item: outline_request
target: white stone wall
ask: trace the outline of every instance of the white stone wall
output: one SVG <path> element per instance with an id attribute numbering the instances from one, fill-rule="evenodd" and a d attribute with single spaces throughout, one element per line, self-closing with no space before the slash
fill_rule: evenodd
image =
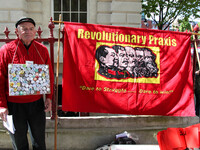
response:
<path id="1" fill-rule="evenodd" d="M 11 38 L 16 37 L 15 34 L 15 25 L 16 21 L 22 17 L 26 16 L 27 17 L 31 17 L 36 21 L 37 27 L 38 29 L 39 25 L 44 31 L 43 32 L 43 37 L 48 37 L 48 25 L 51 15 L 51 0 L 11 0 L 3 1 L 5 0 L 0 0 L 0 38 L 3 38 L 4 36 L 3 32 L 6 26 L 8 27 L 11 32 L 10 31 L 10 36 Z"/>
<path id="2" fill-rule="evenodd" d="M 48 25 L 50 18 L 53 14 L 52 6 L 53 0 L 0 0 L 0 39 L 5 37 L 3 32 L 6 26 L 10 31 L 10 38 L 16 38 L 15 31 L 15 22 L 20 18 L 24 16 L 31 17 L 36 21 L 37 29 L 39 25 L 43 30 L 42 37 L 49 37 L 49 32 Z M 127 26 L 134 27 L 140 27 L 140 22 L 141 18 L 140 14 L 141 8 L 141 4 L 140 0 L 88 0 L 87 9 L 88 9 L 87 13 L 88 17 L 87 16 L 88 23 L 100 24 L 111 25 Z M 57 30 L 54 35 L 57 36 Z M 57 26 L 54 28 L 57 29 Z"/>
<path id="3" fill-rule="evenodd" d="M 141 11 L 141 4 L 140 0 L 98 0 L 97 3 L 97 22 L 95 23 L 101 24 L 114 25 L 121 26 L 136 27 L 140 27 L 141 17 L 140 13 Z"/>
<path id="4" fill-rule="evenodd" d="M 27 2 L 24 0 L 10 0 L 8 1 L 0 0 L 0 38 L 3 38 L 4 36 L 3 32 L 6 26 L 8 27 L 11 32 L 10 33 L 11 35 L 15 35 L 14 32 L 15 26 L 14 28 L 15 23 L 19 18 L 21 16 L 25 16 L 26 14 Z"/>
<path id="5" fill-rule="evenodd" d="M 8 27 L 9 31 L 10 31 L 9 38 L 16 38 L 15 31 L 15 25 L 16 21 L 20 19 L 22 17 L 30 17 L 34 19 L 36 23 L 37 27 L 36 25 L 37 30 L 39 26 L 40 26 L 43 32 L 42 33 L 42 37 L 46 38 L 49 37 L 49 30 L 48 26 L 50 19 L 50 18 L 52 15 L 52 9 L 51 11 L 52 5 L 52 0 L 10 0 L 4 1 L 6 0 L 0 0 L 0 38 L 5 38 L 5 34 L 4 33 L 5 27 Z M 0 47 L 1 46 L 5 43 L 0 43 Z"/>

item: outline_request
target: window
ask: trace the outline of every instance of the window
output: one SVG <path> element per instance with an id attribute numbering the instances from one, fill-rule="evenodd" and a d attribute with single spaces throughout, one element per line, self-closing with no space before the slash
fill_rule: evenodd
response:
<path id="1" fill-rule="evenodd" d="M 63 15 L 62 16 L 62 21 L 76 22 L 87 23 L 87 0 L 54 0 L 54 20 L 59 20 L 59 14 Z"/>
<path id="2" fill-rule="evenodd" d="M 87 0 L 52 0 L 53 5 L 52 5 L 54 20 L 57 21 L 59 20 L 59 16 L 61 13 L 62 19 L 61 17 L 62 21 L 77 22 L 83 23 L 87 23 Z M 76 112 L 64 112 L 61 110 L 62 102 L 62 86 L 61 83 L 58 87 L 58 116 L 62 117 L 79 116 L 88 116 L 89 114 L 90 113 Z"/>

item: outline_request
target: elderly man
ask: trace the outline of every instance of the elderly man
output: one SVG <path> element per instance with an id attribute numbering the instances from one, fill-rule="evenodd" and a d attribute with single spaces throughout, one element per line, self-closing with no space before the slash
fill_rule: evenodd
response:
<path id="1" fill-rule="evenodd" d="M 10 133 L 14 150 L 28 150 L 29 148 L 27 137 L 28 128 L 30 128 L 33 150 L 46 150 L 45 141 L 45 124 L 46 120 L 45 113 L 51 110 L 51 104 L 52 94 L 47 94 L 46 96 L 45 103 L 43 100 L 43 95 L 37 95 L 15 96 L 10 96 L 8 87 L 8 63 L 19 64 L 26 64 L 27 62 L 31 62 L 35 64 L 45 64 L 49 65 L 50 78 L 51 90 L 53 94 L 53 73 L 49 56 L 48 51 L 46 47 L 40 43 L 36 42 L 34 39 L 36 32 L 35 25 L 35 21 L 31 18 L 23 18 L 15 23 L 17 36 L 19 37 L 17 39 L 9 43 L 2 46 L 0 50 L 0 116 L 5 122 L 8 114 L 13 115 L 13 122 L 16 130 L 14 134 Z"/>

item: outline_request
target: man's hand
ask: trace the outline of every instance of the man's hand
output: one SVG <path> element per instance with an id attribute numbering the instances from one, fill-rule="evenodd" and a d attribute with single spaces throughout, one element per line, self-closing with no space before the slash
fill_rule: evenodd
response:
<path id="1" fill-rule="evenodd" d="M 8 109 L 6 108 L 0 108 L 0 117 L 3 121 L 7 121 Z"/>
<path id="2" fill-rule="evenodd" d="M 200 70 L 199 70 L 195 72 L 196 75 L 200 75 Z"/>
<path id="3" fill-rule="evenodd" d="M 45 105 L 45 112 L 47 112 L 51 111 L 52 106 L 51 99 L 50 98 L 46 98 L 44 105 Z"/>

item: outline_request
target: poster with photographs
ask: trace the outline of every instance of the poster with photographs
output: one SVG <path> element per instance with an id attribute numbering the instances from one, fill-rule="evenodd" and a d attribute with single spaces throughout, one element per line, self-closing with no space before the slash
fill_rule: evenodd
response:
<path id="1" fill-rule="evenodd" d="M 9 95 L 12 96 L 34 95 L 44 94 L 48 94 L 51 92 L 50 89 L 50 84 L 49 67 L 48 65 L 40 64 L 10 64 L 8 65 L 9 85 Z"/>

